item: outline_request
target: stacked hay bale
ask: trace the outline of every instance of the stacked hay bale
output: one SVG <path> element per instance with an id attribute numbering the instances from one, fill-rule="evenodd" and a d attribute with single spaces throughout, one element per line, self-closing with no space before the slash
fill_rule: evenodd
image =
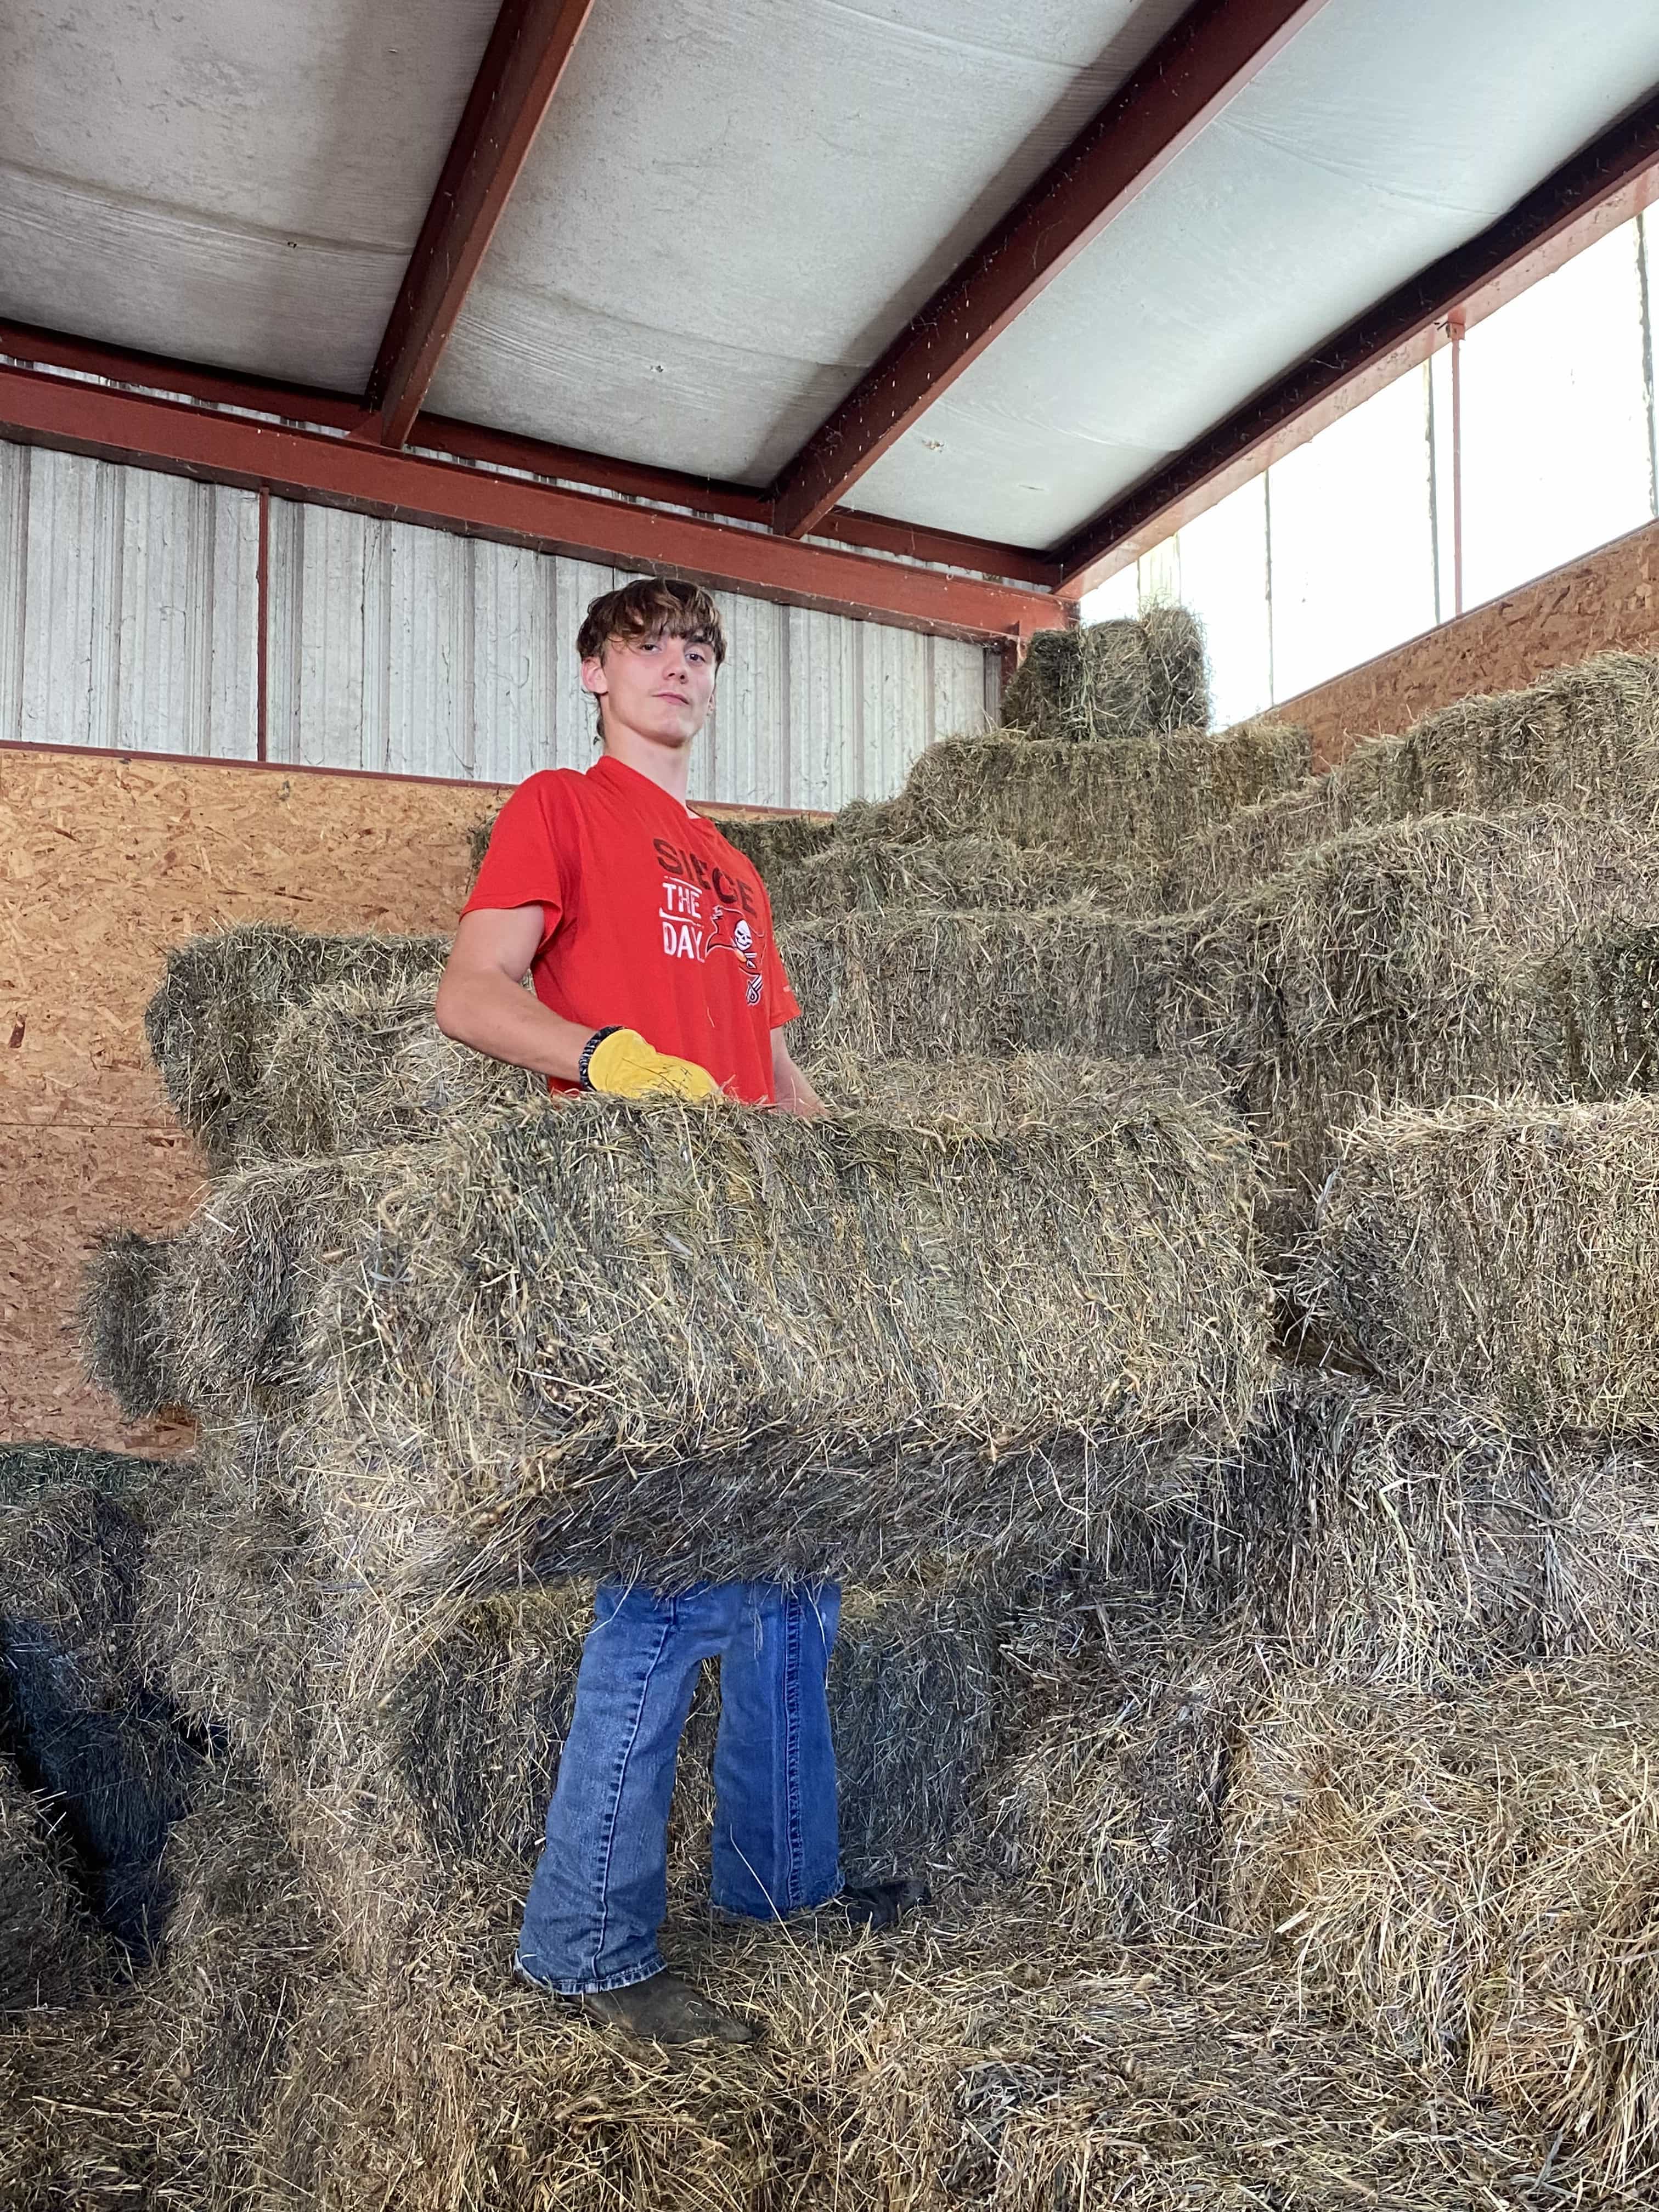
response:
<path id="1" fill-rule="evenodd" d="M 987 2204 L 1379 2201 L 1465 2206 L 1639 2172 L 1647 2124 L 1640 1680 L 1596 1733 L 1605 1669 L 1653 1640 L 1656 1459 L 1613 1384 L 1645 1267 L 1638 1132 L 1619 1153 L 1566 1135 L 1583 1069 L 1609 1091 L 1640 1042 L 1637 1016 L 1590 1016 L 1575 975 L 1640 976 L 1596 951 L 1659 924 L 1648 821 L 1579 809 L 1571 747 L 1594 726 L 1607 788 L 1636 789 L 1643 682 L 1593 678 L 1503 723 L 1556 749 L 1547 769 L 1476 714 L 1410 740 L 1410 802 L 1297 795 L 1306 738 L 1267 726 L 1208 735 L 1179 624 L 1153 625 L 1047 645 L 1011 701 L 1036 728 L 937 747 L 898 799 L 820 828 L 760 827 L 828 1120 L 544 1101 L 527 1080 L 447 1044 L 429 1018 L 440 946 L 256 935 L 176 955 L 151 1033 L 172 1095 L 219 1174 L 198 1218 L 167 1247 L 112 1242 L 88 1302 L 94 1357 L 133 1409 L 182 1398 L 204 1423 L 198 1474 L 152 1544 L 141 1638 L 180 1704 L 236 1747 L 241 1796 L 210 1826 L 175 1826 L 175 1943 L 149 1984 L 196 2167 L 317 2205 Z M 624 2050 L 508 1985 L 514 1917 L 557 1758 L 592 1576 L 836 1571 L 851 1583 L 833 1687 L 849 1863 L 932 1865 L 943 1899 L 934 1918 L 859 1946 L 714 1926 L 698 1906 L 712 1709 L 694 1709 L 674 1818 L 675 1956 L 771 2035 L 717 2065 Z M 1270 793 L 1345 834 L 1272 846 L 1280 866 L 1212 903 L 1158 913 L 1158 893 L 1226 819 Z M 1434 1173 L 1406 1159 L 1406 1129 L 1523 1082 L 1557 1132 L 1518 1182 L 1503 1180 L 1514 1133 Z M 1269 1368 L 1255 1217 L 1267 1230 L 1317 1372 Z M 1597 1804 L 1606 1814 L 1565 1968 L 1544 1986 L 1538 1945 Z M 1365 1113 L 1305 1250 L 1291 1246 L 1355 1118 Z M 1575 2072 L 1569 2031 L 1590 2004 L 1611 2022 Z M 1248 1114 L 1276 1201 L 1266 1210 L 1233 1107 Z M 1554 1301 L 1530 1273 L 1598 1255 Z M 1365 1732 L 1422 1753 L 1368 1771 Z M 1552 1215 L 1537 1180 L 1553 1160 L 1575 1195 Z M 1512 1304 L 1534 1346 L 1522 1375 L 1502 1326 Z M 1437 1802 L 1466 1808 L 1455 1844 L 1425 1828 Z M 1604 1248 L 1586 1236 L 1596 1194 L 1622 1217 Z"/>

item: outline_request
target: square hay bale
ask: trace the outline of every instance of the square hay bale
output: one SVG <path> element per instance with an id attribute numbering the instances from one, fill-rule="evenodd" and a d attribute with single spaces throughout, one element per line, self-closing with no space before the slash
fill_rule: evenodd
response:
<path id="1" fill-rule="evenodd" d="M 1659 1430 L 1659 1341 L 1650 1323 L 1659 1266 L 1659 1103 L 1641 1097 L 1596 1104 L 1559 1105 L 1520 1097 L 1370 1115 L 1349 1132 L 1302 1260 L 1297 1288 L 1315 1323 L 1335 1330 L 1371 1370 L 1399 1393 L 1468 1398 L 1533 1436 L 1571 1427 L 1611 1436 L 1648 1436 Z"/>
<path id="2" fill-rule="evenodd" d="M 1209 729 L 1210 713 L 1205 646 L 1200 625 L 1184 607 L 1160 605 L 1139 620 L 1115 620 L 1036 634 L 1003 697 L 1002 719 L 1005 726 L 1030 729 L 1041 737 L 1077 741 L 1139 737 L 1155 732 Z"/>
<path id="3" fill-rule="evenodd" d="M 592 1619 L 591 1585 L 567 1581 L 434 1612 L 425 1601 L 399 1605 L 354 1579 L 277 1502 L 248 1503 L 249 1469 L 219 1468 L 158 1532 L 145 1593 L 147 1643 L 179 1705 L 234 1746 L 261 1784 L 358 1958 L 382 1960 L 469 1881 L 494 1883 L 517 1899 L 528 1885 L 569 1718 L 582 1643 Z M 842 1859 L 854 1877 L 942 1863 L 985 1764 L 1017 1717 L 1021 1687 L 1003 1650 L 1032 1601 L 1026 1586 L 975 1577 L 846 1592 L 830 1674 L 830 1705 L 838 1757 Z M 706 1888 L 716 1703 L 700 1694 L 682 1754 L 673 1866 L 677 1891 Z"/>
<path id="4" fill-rule="evenodd" d="M 1101 866 L 1150 866 L 1171 860 L 1185 837 L 1237 810 L 1293 787 L 1309 773 L 1311 739 L 1307 730 L 1262 718 L 1215 735 L 1187 730 L 1085 742 L 999 734 L 937 743 L 919 757 L 899 797 L 879 805 L 845 809 L 837 820 L 837 842 L 855 837 L 940 842 L 969 836 L 997 836 L 1024 848 L 1045 848 L 1055 857 Z"/>
<path id="5" fill-rule="evenodd" d="M 170 1239 L 149 1237 L 132 1231 L 112 1228 L 100 1237 L 83 1272 L 78 1316 L 82 1364 L 90 1378 L 111 1393 L 129 1420 L 139 1421 L 179 1407 L 185 1384 L 171 1368 L 164 1306 Z"/>
<path id="6" fill-rule="evenodd" d="M 1627 1091 L 1650 1091 L 1659 1087 L 1659 929 L 1651 920 L 1625 916 L 1585 931 L 1582 937 L 1537 963 L 1534 983 L 1555 1018 L 1561 1055 L 1572 1095 L 1583 1098 L 1607 1097 Z"/>
<path id="7" fill-rule="evenodd" d="M 334 1972 L 305 1989 L 288 2066 L 253 2144 L 252 2162 L 292 2198 L 327 2212 L 387 2201 L 406 2212 L 528 2212 L 672 2211 L 750 2212 L 758 2204 L 834 2205 L 839 2212 L 946 2211 L 1045 2212 L 1098 2204 L 1204 2212 L 1268 2202 L 1287 2212 L 1360 2202 L 1461 2212 L 1475 2203 L 1525 2203 L 1544 2148 L 1296 2002 L 1263 1970 L 1224 1954 L 1139 1956 L 1063 1935 L 1020 1904 L 963 1899 L 886 1936 L 849 1945 L 832 1929 L 684 1929 L 675 1954 L 725 2003 L 763 2020 L 766 2033 L 744 2050 L 654 2051 L 601 2033 L 507 1980 L 501 1956 L 456 1923 L 448 1948 L 390 1984 Z"/>
<path id="8" fill-rule="evenodd" d="M 1529 1443 L 1471 1407 L 1394 1397 L 1350 1375 L 1289 1370 L 1264 1401 L 1241 1448 L 1216 1466 L 1195 1509 L 1184 1499 L 1153 1516 L 1146 1547 L 1189 1617 L 1232 1613 L 1266 1646 L 1332 1680 L 1430 1690 L 1509 1671 L 1528 1660 L 1659 1648 L 1659 1464 L 1651 1455 L 1565 1434 Z"/>
<path id="9" fill-rule="evenodd" d="M 1041 848 L 1021 847 L 1000 836 L 967 836 L 911 843 L 873 837 L 845 837 L 799 866 L 781 872 L 769 885 L 775 922 L 780 927 L 802 919 L 896 908 L 992 908 L 1054 907 L 1078 900 L 1105 907 L 1131 905 L 1143 892 L 1140 872 L 1056 858 Z"/>
<path id="10" fill-rule="evenodd" d="M 585 1100 L 449 1130 L 439 1141 L 227 1176 L 174 1247 L 167 1304 L 193 1406 L 237 1418 L 249 1392 L 278 1391 L 301 1510 L 361 1565 L 488 1585 L 520 1571 L 641 1574 L 654 1583 L 776 1575 L 904 1577 L 926 1559 L 1088 1545 L 1091 1525 L 1168 1450 L 1239 1432 L 1264 1374 L 1265 1290 L 1250 1254 L 1253 1179 L 1242 1135 L 1214 1109 L 1103 1073 L 1049 1103 L 1036 1089 L 995 1128 L 920 1113 L 900 1121 L 848 1112 L 808 1122 L 739 1108 Z"/>
<path id="11" fill-rule="evenodd" d="M 199 1757 L 179 1731 L 172 1707 L 144 1666 L 137 1639 L 138 1587 L 155 1497 L 179 1477 L 171 1467 L 109 1455 L 41 1446 L 0 1449 L 0 1744 L 21 1762 L 32 1786 L 46 1796 L 92 1906 L 105 1928 L 137 1956 L 152 1948 L 166 1916 L 167 1895 L 158 1869 L 168 1826 L 189 1801 Z"/>
<path id="12" fill-rule="evenodd" d="M 1188 957 L 1164 997 L 1174 1025 L 1239 1080 L 1241 1101 L 1266 1152 L 1269 1179 L 1279 1198 L 1279 1229 L 1304 1225 L 1335 1159 L 1340 1132 L 1365 1111 L 1530 1086 L 1564 1091 L 1573 1073 L 1553 988 L 1536 965 L 1586 929 L 1643 913 L 1659 920 L 1659 841 L 1631 825 L 1538 808 L 1496 817 L 1447 814 L 1356 830 L 1308 850 L 1265 882 L 1192 918 Z"/>
<path id="13" fill-rule="evenodd" d="M 1052 1675 L 1048 1710 L 1034 1711 L 987 1776 L 980 1791 L 987 1862 L 1004 1878 L 1023 1882 L 1058 1927 L 1087 1937 L 1173 1945 L 1200 1941 L 1221 1927 L 1222 1815 L 1243 1719 L 1267 1696 L 1274 1652 L 1242 1617 L 1202 1619 L 1168 1597 L 1128 1600 L 1122 1590 L 1103 1583 L 1094 1607 L 1079 1603 L 1070 1615 L 1070 1645 Z"/>
<path id="14" fill-rule="evenodd" d="M 1241 1924 L 1280 1938 L 1310 1994 L 1334 2002 L 1413 2060 L 1449 2063 L 1469 2094 L 1492 2097 L 1579 2152 L 1593 2180 L 1613 2186 L 1652 2181 L 1659 2107 L 1659 1807 L 1652 1753 L 1659 1727 L 1659 1676 L 1653 1660 L 1626 1657 L 1523 1672 L 1452 1700 L 1334 1687 L 1292 1676 L 1249 1735 L 1231 1802 L 1233 1907 Z"/>
<path id="15" fill-rule="evenodd" d="M 347 980 L 392 994 L 434 994 L 448 948 L 447 938 L 317 935 L 278 924 L 243 924 L 197 938 L 170 951 L 164 981 L 145 1011 L 145 1035 L 171 1104 L 216 1170 L 229 1167 L 243 1155 L 243 1115 L 254 1091 L 276 1027 L 285 1011 L 307 1003 L 320 988 Z"/>
<path id="16" fill-rule="evenodd" d="M 805 1060 L 838 1051 L 873 1064 L 884 1060 L 1067 1054 L 1106 1060 L 1150 1054 L 1174 1042 L 1170 988 L 1188 956 L 1193 929 L 1190 919 L 1141 921 L 1075 907 L 1036 913 L 1013 908 L 972 913 L 892 909 L 798 923 L 780 933 L 780 949 L 804 1012 L 793 1032 Z"/>
<path id="17" fill-rule="evenodd" d="M 52 1802 L 29 1790 L 12 1760 L 0 1753 L 0 2038 L 19 2012 L 74 2005 L 117 1979 L 122 1954 L 94 1921 L 77 1878 L 79 1869 Z"/>
<path id="18" fill-rule="evenodd" d="M 1183 837 L 1157 878 L 1156 903 L 1170 912 L 1203 907 L 1230 894 L 1245 891 L 1291 863 L 1299 854 L 1354 830 L 1398 818 L 1410 812 L 1403 768 L 1404 739 L 1388 737 L 1367 740 L 1338 767 L 1228 813 Z"/>

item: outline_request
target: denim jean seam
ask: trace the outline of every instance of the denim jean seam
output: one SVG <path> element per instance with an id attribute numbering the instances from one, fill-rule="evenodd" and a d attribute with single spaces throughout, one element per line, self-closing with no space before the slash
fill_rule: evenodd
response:
<path id="1" fill-rule="evenodd" d="M 592 1971 L 596 1975 L 608 1928 L 611 1869 L 617 1822 L 619 1814 L 628 1765 L 636 1742 L 651 1680 L 666 1647 L 673 1626 L 672 1606 L 668 1619 L 662 1623 L 655 1648 L 640 1679 L 635 1707 L 629 1733 L 613 1771 L 611 1802 L 605 1818 L 599 1873 L 599 1911 L 592 1954 Z M 595 1987 L 627 1985 L 620 1983 Z"/>
<path id="2" fill-rule="evenodd" d="M 653 1947 L 650 1962 L 608 1978 L 573 1979 L 540 1976 L 525 1966 L 526 1978 L 534 1984 L 562 1996 L 575 1996 L 603 1993 L 634 1986 L 666 1971 L 660 1953 Z"/>
<path id="3" fill-rule="evenodd" d="M 787 1847 L 786 1881 L 786 1909 L 793 1912 L 799 1907 L 804 1883 L 804 1845 L 800 1782 L 799 1738 L 800 1600 L 792 1595 L 787 1604 L 782 1693 L 785 1716 L 785 1811 Z"/>

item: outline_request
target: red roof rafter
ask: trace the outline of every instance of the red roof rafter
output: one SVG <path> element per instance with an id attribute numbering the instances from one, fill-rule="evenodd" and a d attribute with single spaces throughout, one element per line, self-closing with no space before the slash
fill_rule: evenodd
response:
<path id="1" fill-rule="evenodd" d="M 594 0 L 504 0 L 387 325 L 367 394 L 368 404 L 379 413 L 381 441 L 394 447 L 405 444 L 476 274 Z"/>
<path id="2" fill-rule="evenodd" d="M 775 487 L 775 529 L 790 537 L 810 533 L 866 471 L 1227 104 L 1316 11 L 1323 0 L 1198 0 L 1101 112 L 902 331 L 850 394 L 781 473 Z"/>

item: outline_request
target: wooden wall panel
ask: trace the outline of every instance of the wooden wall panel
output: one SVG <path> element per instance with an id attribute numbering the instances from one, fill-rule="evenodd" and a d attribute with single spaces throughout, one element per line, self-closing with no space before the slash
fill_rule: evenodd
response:
<path id="1" fill-rule="evenodd" d="M 1546 673 L 1611 647 L 1659 652 L 1659 524 L 1651 524 L 1522 587 L 1423 635 L 1275 708 L 1275 714 L 1312 728 L 1316 766 L 1326 768 L 1346 757 L 1364 736 L 1401 732 L 1421 716 L 1474 693 L 1520 689 Z"/>

